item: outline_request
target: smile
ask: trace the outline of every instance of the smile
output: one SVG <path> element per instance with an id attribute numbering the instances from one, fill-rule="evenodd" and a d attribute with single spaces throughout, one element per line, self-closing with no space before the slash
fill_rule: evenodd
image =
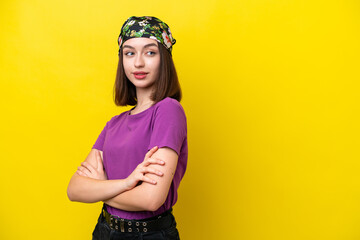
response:
<path id="1" fill-rule="evenodd" d="M 134 75 L 136 79 L 144 79 L 147 75 L 149 73 L 144 72 L 136 71 L 138 72 L 133 72 Z"/>

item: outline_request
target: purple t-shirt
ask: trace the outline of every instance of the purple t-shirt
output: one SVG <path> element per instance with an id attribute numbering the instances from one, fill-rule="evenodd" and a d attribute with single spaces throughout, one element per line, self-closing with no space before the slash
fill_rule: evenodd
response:
<path id="1" fill-rule="evenodd" d="M 186 169 L 188 153 L 187 138 L 187 126 L 185 113 L 181 105 L 177 100 L 167 97 L 143 111 L 134 115 L 129 115 L 130 110 L 122 113 L 113 117 L 108 121 L 92 148 L 103 151 L 103 161 L 105 170 L 109 179 L 126 179 L 132 172 L 144 159 L 146 153 L 154 146 L 163 147 L 168 147 L 176 151 L 178 155 L 178 164 L 165 203 L 156 211 L 141 211 L 135 212 L 122 210 L 106 205 L 108 212 L 121 218 L 130 219 L 142 219 L 158 215 L 171 208 L 177 202 L 177 190 Z"/>

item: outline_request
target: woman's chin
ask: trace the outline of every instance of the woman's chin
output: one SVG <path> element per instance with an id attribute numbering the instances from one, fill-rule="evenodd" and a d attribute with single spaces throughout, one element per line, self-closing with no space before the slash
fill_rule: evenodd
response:
<path id="1" fill-rule="evenodd" d="M 154 85 L 152 82 L 152 84 L 144 82 L 143 83 L 139 82 L 135 83 L 133 83 L 136 88 L 139 89 L 145 89 L 143 90 L 147 89 L 151 89 Z"/>

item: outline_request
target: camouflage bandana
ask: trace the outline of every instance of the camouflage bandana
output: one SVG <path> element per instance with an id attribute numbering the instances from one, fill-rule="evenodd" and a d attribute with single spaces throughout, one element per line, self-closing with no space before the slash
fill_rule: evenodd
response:
<path id="1" fill-rule="evenodd" d="M 143 37 L 150 38 L 155 40 L 162 44 L 171 54 L 172 50 L 172 45 L 174 45 L 176 41 L 171 34 L 170 29 L 166 23 L 155 17 L 143 16 L 145 17 L 138 17 L 132 16 L 126 20 L 122 27 L 118 38 L 118 42 L 119 48 L 118 55 L 120 55 L 120 50 L 123 43 L 127 40 L 132 38 Z"/>

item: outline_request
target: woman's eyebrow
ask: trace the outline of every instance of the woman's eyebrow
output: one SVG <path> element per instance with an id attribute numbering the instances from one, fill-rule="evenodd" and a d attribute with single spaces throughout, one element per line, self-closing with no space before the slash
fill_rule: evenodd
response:
<path id="1" fill-rule="evenodd" d="M 153 46 L 157 47 L 158 45 L 154 43 L 152 43 L 145 45 L 144 48 L 150 47 Z"/>
<path id="2" fill-rule="evenodd" d="M 146 45 L 142 48 L 145 48 L 153 46 L 157 47 L 158 45 L 154 43 L 151 43 Z M 126 48 L 135 49 L 135 48 L 129 45 L 124 45 L 123 48 Z"/>

